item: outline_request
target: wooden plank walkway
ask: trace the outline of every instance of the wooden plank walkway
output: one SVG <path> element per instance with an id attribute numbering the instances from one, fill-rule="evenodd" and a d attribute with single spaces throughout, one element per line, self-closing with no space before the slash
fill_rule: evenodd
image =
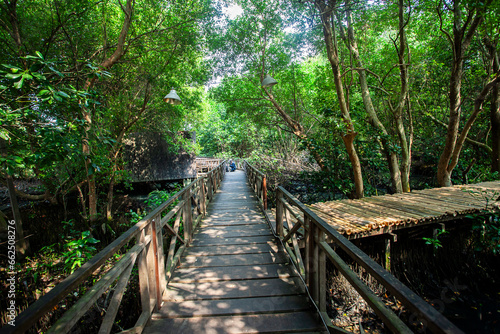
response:
<path id="1" fill-rule="evenodd" d="M 369 197 L 359 200 L 342 200 L 319 203 L 308 205 L 310 209 L 339 232 L 344 234 L 350 239 L 388 233 L 394 230 L 432 223 L 437 223 L 457 219 L 471 213 L 477 213 L 484 209 L 499 210 L 500 181 L 493 181 L 475 184 L 413 191 L 409 193 Z"/>
<path id="2" fill-rule="evenodd" d="M 159 312 L 153 314 L 150 326 L 145 329 L 145 333 L 205 333 L 324 332 L 324 326 L 305 292 L 303 283 L 289 261 L 281 246 L 277 244 L 258 204 L 257 200 L 246 183 L 245 173 L 241 171 L 227 173 L 221 187 L 210 204 L 205 218 L 196 232 L 191 245 L 186 251 L 181 259 L 181 264 L 175 271 L 163 297 L 163 305 Z"/>

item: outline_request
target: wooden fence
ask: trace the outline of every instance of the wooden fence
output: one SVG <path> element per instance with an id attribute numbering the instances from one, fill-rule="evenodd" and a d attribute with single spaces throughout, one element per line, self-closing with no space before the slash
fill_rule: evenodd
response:
<path id="1" fill-rule="evenodd" d="M 134 327 L 120 333 L 141 333 L 154 312 L 160 309 L 163 293 L 174 269 L 184 251 L 191 241 L 194 230 L 206 212 L 206 207 L 221 183 L 225 170 L 225 162 L 223 162 L 207 174 L 195 180 L 157 208 L 118 238 L 63 281 L 29 307 L 16 318 L 16 327 L 7 325 L 1 328 L 0 333 L 24 333 L 34 325 L 41 317 L 50 312 L 82 283 L 120 250 L 126 247 L 131 247 L 110 270 L 93 285 L 50 329 L 48 333 L 67 333 L 105 292 L 111 289 L 114 290 L 98 333 L 110 333 L 124 293 L 129 282 L 133 268 L 137 264 L 142 312 Z M 134 246 L 129 244 L 135 239 Z M 117 284 L 111 288 L 116 280 Z"/>
<path id="2" fill-rule="evenodd" d="M 223 162 L 223 159 L 211 158 L 196 158 L 196 167 L 197 173 L 206 173 L 216 168 Z"/>
<path id="3" fill-rule="evenodd" d="M 415 314 L 433 333 L 464 333 L 439 312 L 408 288 L 382 267 L 314 213 L 281 186 L 277 190 L 276 225 L 277 233 L 291 258 L 308 285 L 309 290 L 322 315 L 326 317 L 327 288 L 326 271 L 326 258 L 328 258 L 381 319 L 388 328 L 395 333 L 412 333 L 405 323 L 390 309 L 384 303 L 343 260 L 334 249 L 342 249 L 348 256 L 362 267 L 381 284 L 409 310 Z M 303 260 L 298 244 L 298 236 L 305 241 L 305 257 Z M 299 214 L 295 213 L 294 207 L 299 210 Z M 291 216 L 295 217 L 295 225 L 292 221 Z M 298 234 L 301 227 L 303 235 Z"/>
<path id="4" fill-rule="evenodd" d="M 307 285 L 309 292 L 325 322 L 331 324 L 326 312 L 327 296 L 326 258 L 327 257 L 381 319 L 384 324 L 394 333 L 413 333 L 407 326 L 363 281 L 336 252 L 337 248 L 343 250 L 348 256 L 362 267 L 381 284 L 423 323 L 429 329 L 434 333 L 454 333 L 458 334 L 464 333 L 440 313 L 398 280 L 392 275 L 329 225 L 282 187 L 278 187 L 276 195 L 276 233 L 291 259 Z M 246 170 L 250 184 L 259 198 L 263 199 L 267 197 L 264 193 L 266 176 L 246 162 Z M 346 332 L 332 327 L 331 332 Z M 305 246 L 302 251 L 299 242 Z"/>
<path id="5" fill-rule="evenodd" d="M 267 186 L 266 175 L 261 172 L 254 167 L 246 161 L 243 161 L 243 165 L 247 175 L 249 184 L 252 188 L 258 197 L 263 210 L 267 210 Z"/>

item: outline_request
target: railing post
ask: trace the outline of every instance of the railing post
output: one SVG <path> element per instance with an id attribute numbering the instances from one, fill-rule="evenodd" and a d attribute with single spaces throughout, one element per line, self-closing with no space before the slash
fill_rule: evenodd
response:
<path id="1" fill-rule="evenodd" d="M 282 204 L 283 194 L 282 192 L 278 187 L 276 197 L 277 195 L 276 202 L 276 233 L 277 231 L 279 237 L 282 238 L 284 237 L 283 230 L 283 202 Z"/>
<path id="2" fill-rule="evenodd" d="M 159 263 L 158 248 L 157 231 L 155 219 L 153 219 L 151 223 L 152 229 L 152 240 L 154 256 L 154 260 L 155 282 L 155 290 L 156 306 L 156 310 L 159 310 L 161 307 L 162 296 L 161 293 L 160 278 Z"/>
<path id="3" fill-rule="evenodd" d="M 205 181 L 204 182 L 206 181 L 207 195 L 208 201 L 210 202 L 212 198 L 212 194 L 211 187 L 212 187 L 211 174 L 210 175 L 205 177 Z"/>
<path id="4" fill-rule="evenodd" d="M 147 312 L 149 316 L 152 313 L 150 297 L 149 280 L 147 260 L 147 247 L 145 247 L 139 255 L 138 258 L 138 264 L 139 284 L 141 300 L 142 312 Z M 140 232 L 140 233 L 136 238 L 136 243 L 145 243 L 145 229 Z"/>
<path id="5" fill-rule="evenodd" d="M 311 221 L 308 215 L 304 213 L 304 232 L 305 250 L 304 248 L 305 254 L 305 268 L 306 272 L 305 277 L 306 283 L 309 288 L 310 284 L 310 276 L 309 274 L 313 268 L 311 267 L 313 266 L 312 262 L 312 258 L 310 253 L 310 249 L 311 229 L 310 230 Z"/>
<path id="6" fill-rule="evenodd" d="M 262 183 L 262 190 L 263 194 L 262 194 L 264 210 L 267 210 L 267 187 L 266 178 L 264 175 Z"/>
<path id="7" fill-rule="evenodd" d="M 187 245 L 189 245 L 191 240 L 192 230 L 192 220 L 191 199 L 191 189 L 187 189 L 183 195 L 183 199 L 185 202 L 183 208 L 183 212 L 182 217 L 183 215 L 184 237 L 184 241 L 185 239 Z"/>
<path id="8" fill-rule="evenodd" d="M 320 312 L 326 312 L 326 254 L 318 245 L 325 240 L 325 233 L 319 229 L 317 229 L 317 234 L 318 238 L 317 242 L 318 256 L 317 260 L 318 262 L 317 266 L 318 274 L 318 284 L 317 288 L 318 292 L 318 305 Z"/>
<path id="9" fill-rule="evenodd" d="M 154 302 L 156 298 L 156 281 L 155 258 L 155 252 L 153 240 L 152 239 L 147 248 L 147 267 L 149 292 L 150 305 L 151 303 L 150 309 L 153 313 L 157 310 L 157 306 Z M 146 235 L 150 235 L 152 238 L 153 230 L 152 222 L 149 222 L 148 226 L 145 228 L 146 232 Z"/>
<path id="10" fill-rule="evenodd" d="M 309 219 L 309 225 L 308 246 L 309 264 L 309 268 L 307 280 L 309 284 L 309 291 L 312 297 L 316 304 L 318 304 L 319 298 L 318 283 L 318 261 L 317 261 L 319 253 L 317 242 L 316 238 L 318 233 L 318 229 L 313 220 Z"/>
<path id="11" fill-rule="evenodd" d="M 212 172 L 212 197 L 213 195 L 216 191 L 217 187 L 217 173 L 216 173 L 217 171 L 216 170 L 213 174 Z"/>
<path id="12" fill-rule="evenodd" d="M 204 177 L 201 179 L 200 190 L 201 203 L 200 203 L 202 211 L 203 216 L 206 216 L 206 202 L 205 183 L 205 177 Z"/>
<path id="13" fill-rule="evenodd" d="M 254 170 L 253 179 L 254 191 L 258 196 L 260 195 L 259 192 L 259 186 L 257 181 L 258 175 Z"/>

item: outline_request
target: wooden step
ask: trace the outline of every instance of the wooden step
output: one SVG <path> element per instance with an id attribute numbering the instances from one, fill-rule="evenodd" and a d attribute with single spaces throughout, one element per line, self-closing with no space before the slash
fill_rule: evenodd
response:
<path id="1" fill-rule="evenodd" d="M 256 279 L 265 278 L 286 278 L 298 275 L 295 272 L 290 266 L 282 264 L 260 264 L 258 265 L 232 266 L 227 266 L 200 268 L 179 268 L 174 272 L 174 276 L 170 281 L 175 283 L 180 282 L 184 283 L 201 282 L 227 281 L 234 280 Z"/>
<path id="2" fill-rule="evenodd" d="M 251 214 L 245 215 L 241 214 L 237 215 L 231 214 L 219 214 L 221 215 L 217 215 L 209 216 L 209 217 L 202 220 L 202 224 L 206 224 L 219 223 L 217 222 L 224 223 L 230 221 L 237 222 L 246 221 L 244 222 L 261 221 L 265 221 L 265 218 L 261 215 L 263 214 Z"/>
<path id="3" fill-rule="evenodd" d="M 311 309 L 311 304 L 308 298 L 302 295 L 294 295 L 290 296 L 283 296 L 248 298 L 243 298 L 216 300 L 193 300 L 174 303 L 164 303 L 160 311 L 153 315 L 153 319 L 181 317 L 199 317 L 229 315 L 237 315 L 260 314 L 282 312 L 297 312 Z"/>
<path id="4" fill-rule="evenodd" d="M 230 281 L 206 282 L 182 283 L 170 282 L 163 298 L 165 302 L 191 300 L 212 299 L 240 298 L 249 297 L 282 296 L 300 294 L 304 293 L 305 289 L 299 277 L 289 277 L 287 278 L 273 278 Z"/>
<path id="5" fill-rule="evenodd" d="M 200 223 L 200 228 L 208 227 L 213 226 L 226 226 L 243 225 L 247 225 L 252 224 L 257 225 L 261 224 L 268 225 L 268 224 L 265 219 L 261 218 L 262 217 L 254 218 L 236 218 L 232 217 L 234 218 L 221 218 L 217 219 L 203 220 L 201 224 Z"/>
<path id="6" fill-rule="evenodd" d="M 253 193 L 249 192 L 237 192 L 239 193 L 231 194 L 225 194 L 217 196 L 214 199 L 211 203 L 215 205 L 215 204 L 220 205 L 228 205 L 233 203 L 244 204 L 252 204 L 253 200 L 257 198 L 256 197 Z"/>
<path id="7" fill-rule="evenodd" d="M 323 330 L 316 316 L 309 312 L 296 312 L 292 313 L 282 313 L 251 315 L 233 316 L 200 317 L 182 318 L 152 319 L 151 326 L 147 329 L 146 333 L 151 334 L 162 333 L 191 334 L 195 333 L 218 334 L 226 333 L 230 334 L 243 333 L 294 333 L 308 331 L 319 331 Z"/>
<path id="8" fill-rule="evenodd" d="M 240 245 L 262 243 L 271 242 L 275 240 L 274 237 L 270 235 L 247 237 L 241 237 L 227 238 L 217 237 L 201 239 L 195 238 L 192 242 L 192 246 L 199 246 L 222 245 Z"/>
<path id="9" fill-rule="evenodd" d="M 196 233 L 195 237 L 197 240 L 201 240 L 209 238 L 222 238 L 239 237 L 243 236 L 247 237 L 269 235 L 271 232 L 268 225 L 261 224 L 257 225 L 251 224 L 246 225 L 228 226 L 213 226 L 201 228 Z"/>
<path id="10" fill-rule="evenodd" d="M 201 256 L 190 256 L 182 257 L 180 268 L 210 267 L 223 266 L 257 265 L 259 264 L 288 263 L 288 257 L 282 252 L 280 253 L 275 253 L 239 254 L 223 255 Z"/>
<path id="11" fill-rule="evenodd" d="M 202 256 L 219 255 L 240 254 L 263 253 L 267 253 L 274 254 L 280 250 L 282 246 L 278 246 L 275 242 L 266 242 L 264 243 L 258 243 L 243 245 L 228 245 L 206 246 L 192 246 L 187 248 L 185 252 L 185 256 Z"/>
<path id="12" fill-rule="evenodd" d="M 207 210 L 207 215 L 208 215 L 212 218 L 219 218 L 232 216 L 233 218 L 237 218 L 241 216 L 245 217 L 248 216 L 258 216 L 262 217 L 262 211 L 258 208 L 249 208 L 243 209 L 233 208 L 227 207 L 229 208 Z"/>
<path id="13" fill-rule="evenodd" d="M 144 334 L 159 333 L 301 333 L 325 333 L 323 325 L 306 293 L 304 284 L 295 269 L 289 262 L 288 256 L 277 243 L 258 203 L 258 199 L 245 183 L 246 178 L 244 172 L 235 172 L 226 177 L 221 188 L 216 194 L 207 209 L 207 217 L 203 219 L 192 240 L 182 257 L 168 284 L 163 296 L 162 308 L 154 314 L 149 325 L 144 330 Z"/>

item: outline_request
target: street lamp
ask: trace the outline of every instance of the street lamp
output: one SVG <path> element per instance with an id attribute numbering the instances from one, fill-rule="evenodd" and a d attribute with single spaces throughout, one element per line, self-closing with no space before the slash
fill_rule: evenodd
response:
<path id="1" fill-rule="evenodd" d="M 171 89 L 170 93 L 166 95 L 163 99 L 165 102 L 170 104 L 177 105 L 181 104 L 182 102 L 180 98 L 174 89 Z"/>
<path id="2" fill-rule="evenodd" d="M 267 74 L 265 78 L 262 80 L 261 85 L 262 87 L 267 88 L 271 87 L 278 83 L 277 81 L 268 74 Z"/>

